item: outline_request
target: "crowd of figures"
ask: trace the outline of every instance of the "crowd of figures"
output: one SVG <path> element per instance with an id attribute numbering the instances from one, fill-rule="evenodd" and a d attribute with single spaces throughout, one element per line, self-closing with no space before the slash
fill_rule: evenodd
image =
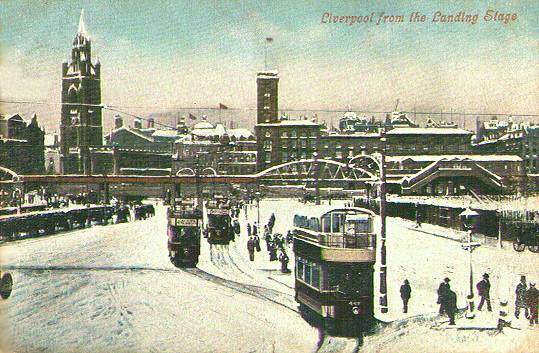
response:
<path id="1" fill-rule="evenodd" d="M 292 241 L 292 236 L 290 230 L 285 238 L 281 233 L 274 233 L 273 231 L 276 219 L 274 214 L 272 213 L 267 223 L 263 228 L 263 234 L 261 234 L 261 228 L 257 222 L 254 222 L 253 225 L 247 223 L 246 228 L 248 237 L 247 248 L 249 255 L 250 261 L 254 261 L 256 252 L 261 252 L 260 240 L 260 236 L 263 237 L 269 257 L 269 261 L 280 261 L 281 265 L 281 273 L 289 273 L 292 271 L 287 267 L 290 260 L 287 253 L 287 249 Z"/>
<path id="2" fill-rule="evenodd" d="M 516 286 L 515 293 L 515 310 L 514 315 L 518 319 L 522 311 L 532 326 L 538 323 L 538 310 L 539 292 L 534 282 L 529 282 L 529 286 L 527 285 L 526 276 L 522 275 L 520 281 Z M 449 319 L 449 325 L 455 325 L 455 316 L 457 312 L 457 295 L 451 288 L 450 283 L 450 279 L 446 277 L 440 284 L 437 290 L 437 304 L 439 304 L 439 315 L 446 315 Z M 485 273 L 480 281 L 476 284 L 477 293 L 480 299 L 477 310 L 482 311 L 485 304 L 489 312 L 492 312 L 490 293 L 491 284 L 489 278 L 489 274 Z M 507 301 L 501 300 L 497 326 L 500 331 L 505 327 L 511 327 L 511 323 L 507 317 Z M 411 297 L 412 290 L 409 282 L 406 278 L 400 288 L 400 293 L 403 304 L 403 312 L 407 314 L 408 308 L 408 303 Z M 473 299 L 468 295 L 468 314 L 473 311 Z"/>

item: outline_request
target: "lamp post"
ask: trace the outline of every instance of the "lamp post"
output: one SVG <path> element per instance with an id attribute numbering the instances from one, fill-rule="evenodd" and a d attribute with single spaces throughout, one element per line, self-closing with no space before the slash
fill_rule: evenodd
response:
<path id="1" fill-rule="evenodd" d="M 474 299 L 473 288 L 473 276 L 472 255 L 473 251 L 481 245 L 479 242 L 472 242 L 472 234 L 476 224 L 479 214 L 475 211 L 469 208 L 468 208 L 460 214 L 460 218 L 463 225 L 468 234 L 467 241 L 461 244 L 462 248 L 469 253 L 469 294 L 467 298 L 468 300 L 468 312 L 466 315 L 467 318 L 473 318 L 474 304 L 473 297 Z"/>
<path id="2" fill-rule="evenodd" d="M 316 205 L 320 205 L 320 198 L 319 179 L 319 170 L 318 157 L 318 153 L 314 151 L 313 155 L 314 159 L 315 187 L 315 203 Z"/>
<path id="3" fill-rule="evenodd" d="M 387 275 L 386 252 L 386 189 L 385 150 L 386 138 L 382 137 L 380 140 L 381 144 L 380 169 L 380 217 L 381 221 L 380 232 L 381 245 L 380 282 L 380 304 L 382 313 L 388 313 L 387 288 Z"/>
<path id="4" fill-rule="evenodd" d="M 260 193 L 258 190 L 255 194 L 257 202 L 257 226 L 260 227 Z"/>

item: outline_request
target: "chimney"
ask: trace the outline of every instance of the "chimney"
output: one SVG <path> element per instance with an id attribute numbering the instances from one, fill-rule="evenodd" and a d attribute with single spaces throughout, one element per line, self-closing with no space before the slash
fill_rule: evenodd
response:
<path id="1" fill-rule="evenodd" d="M 140 118 L 135 118 L 134 121 L 134 128 L 137 129 L 141 129 L 142 127 L 142 122 Z"/>
<path id="2" fill-rule="evenodd" d="M 154 124 L 155 124 L 154 118 L 150 117 L 147 121 L 147 128 L 154 128 Z"/>
<path id="3" fill-rule="evenodd" d="M 118 129 L 122 127 L 123 125 L 123 121 L 122 117 L 118 114 L 114 116 L 114 123 L 115 129 Z"/>

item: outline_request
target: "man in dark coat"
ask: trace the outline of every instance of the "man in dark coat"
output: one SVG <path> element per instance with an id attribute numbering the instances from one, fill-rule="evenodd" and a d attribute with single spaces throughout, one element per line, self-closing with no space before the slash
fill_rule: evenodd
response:
<path id="1" fill-rule="evenodd" d="M 288 273 L 292 272 L 288 268 L 289 258 L 285 251 L 281 251 L 279 258 L 279 260 L 281 263 L 281 272 L 284 273 Z"/>
<path id="2" fill-rule="evenodd" d="M 450 284 L 449 286 L 450 279 L 445 277 L 444 282 L 443 282 L 439 285 L 438 292 L 437 290 L 438 298 L 437 303 L 440 304 L 439 312 L 440 314 L 444 314 L 446 306 L 447 293 L 450 289 Z"/>
<path id="3" fill-rule="evenodd" d="M 261 250 L 259 237 L 256 235 L 254 235 L 253 238 L 255 248 L 257 252 L 260 252 Z"/>
<path id="4" fill-rule="evenodd" d="M 449 325 L 455 325 L 455 314 L 457 310 L 457 297 L 455 292 L 450 289 L 447 289 L 446 296 L 446 303 L 445 310 L 449 318 Z"/>
<path id="5" fill-rule="evenodd" d="M 525 301 L 530 311 L 529 319 L 532 326 L 539 323 L 538 320 L 538 306 L 539 294 L 539 290 L 536 289 L 535 284 L 536 283 L 530 283 L 530 288 L 526 291 L 525 296 Z"/>
<path id="6" fill-rule="evenodd" d="M 247 223 L 247 234 L 250 238 L 251 234 L 251 227 L 250 223 Z"/>
<path id="7" fill-rule="evenodd" d="M 247 243 L 247 247 L 249 254 L 250 261 L 254 261 L 255 244 L 253 239 L 254 238 L 250 237 Z"/>
<path id="8" fill-rule="evenodd" d="M 408 280 L 406 278 L 400 288 L 400 292 L 401 298 L 403 302 L 403 313 L 407 313 L 408 309 L 408 302 L 411 296 L 411 287 Z"/>
<path id="9" fill-rule="evenodd" d="M 491 303 L 490 298 L 490 288 L 491 286 L 489 280 L 489 274 L 485 273 L 482 280 L 481 281 L 477 283 L 476 288 L 477 286 L 478 293 L 481 298 L 478 308 L 480 312 L 486 300 L 487 304 L 487 309 L 488 311 L 492 311 Z"/>
<path id="10" fill-rule="evenodd" d="M 525 316 L 527 319 L 529 315 L 528 308 L 525 301 L 525 294 L 527 290 L 526 277 L 527 276 L 522 275 L 521 278 L 520 282 L 517 286 L 515 292 L 516 296 L 515 305 L 515 316 L 518 320 L 520 312 L 520 310 L 523 308 L 525 312 Z"/>

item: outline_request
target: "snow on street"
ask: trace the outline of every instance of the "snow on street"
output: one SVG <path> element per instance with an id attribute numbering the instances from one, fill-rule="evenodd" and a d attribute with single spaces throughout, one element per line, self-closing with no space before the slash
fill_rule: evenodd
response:
<path id="1" fill-rule="evenodd" d="M 239 283 L 243 279 L 239 275 L 226 269 L 229 278 L 224 279 L 198 269 L 184 271 L 177 269 L 169 262 L 166 246 L 166 221 L 163 207 L 158 207 L 156 216 L 147 220 L 109 226 L 100 226 L 42 238 L 12 242 L 1 247 L 3 269 L 12 273 L 15 283 L 11 298 L 0 303 L 0 309 L 7 320 L 4 324 L 4 339 L 9 348 L 17 352 L 30 351 L 63 352 L 67 351 L 106 352 L 147 352 L 151 351 L 188 352 L 307 352 L 315 350 L 319 333 L 310 326 L 290 307 L 294 299 L 279 292 L 257 286 Z"/>
<path id="2" fill-rule="evenodd" d="M 247 217 L 240 213 L 242 233 L 230 246 L 210 245 L 203 238 L 198 269 L 180 270 L 172 266 L 167 257 L 164 207 L 158 207 L 156 217 L 144 221 L 80 230 L 39 239 L 30 239 L 0 246 L 4 269 L 12 273 L 15 281 L 12 297 L 0 303 L 0 308 L 7 318 L 5 331 L 8 342 L 15 351 L 96 351 L 277 352 L 316 351 L 319 335 L 299 316 L 293 296 L 293 274 L 281 274 L 279 261 L 270 262 L 263 238 L 254 262 L 248 261 L 246 223 L 257 220 L 257 205 L 249 205 Z M 529 252 L 517 253 L 510 248 L 481 247 L 473 253 L 474 291 L 478 303 L 475 286 L 484 272 L 490 273 L 493 314 L 482 312 L 472 321 L 457 317 L 457 326 L 476 325 L 483 327 L 495 327 L 499 299 L 509 301 L 509 317 L 518 330 L 506 329 L 503 334 L 493 336 L 491 332 L 448 330 L 447 318 L 437 316 L 436 289 L 445 276 L 451 277 L 451 287 L 457 293 L 459 307 L 464 308 L 469 286 L 468 257 L 459 242 L 433 235 L 447 230 L 425 226 L 416 230 L 412 222 L 394 218 L 388 220 L 387 245 L 389 314 L 381 314 L 377 309 L 378 297 L 374 299 L 378 320 L 393 323 L 364 338 L 363 351 L 409 351 L 411 346 L 422 351 L 438 351 L 442 348 L 430 347 L 424 338 L 431 335 L 448 344 L 446 351 L 466 351 L 492 343 L 497 351 L 503 352 L 515 348 L 515 344 L 536 337 L 537 330 L 530 330 L 525 320 L 514 319 L 514 289 L 522 273 L 535 283 L 539 278 L 537 255 Z M 285 234 L 290 229 L 294 213 L 302 207 L 310 207 L 294 200 L 268 200 L 260 201 L 260 226 L 266 224 L 272 211 L 276 217 L 274 232 Z M 406 277 L 413 288 L 409 314 L 402 314 L 399 288 Z M 356 340 L 340 340 L 338 351 L 352 351 Z M 375 289 L 379 288 L 379 272 L 375 271 Z M 294 267 L 293 253 L 289 248 L 290 268 Z"/>

